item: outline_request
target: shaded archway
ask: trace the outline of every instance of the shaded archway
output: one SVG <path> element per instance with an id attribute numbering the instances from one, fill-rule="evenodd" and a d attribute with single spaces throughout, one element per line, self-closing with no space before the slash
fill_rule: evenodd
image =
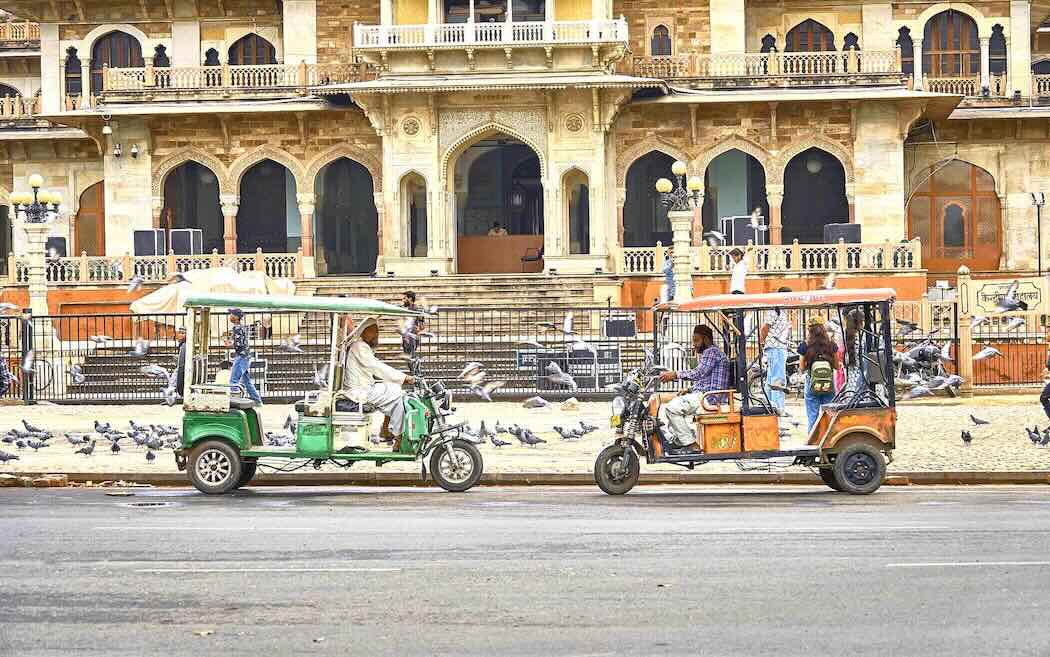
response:
<path id="1" fill-rule="evenodd" d="M 797 238 L 800 243 L 815 244 L 823 243 L 824 226 L 833 223 L 850 223 L 849 206 L 845 190 L 846 174 L 841 162 L 831 154 L 819 148 L 810 148 L 794 156 L 784 169 L 784 195 L 782 209 L 782 241 L 786 244 Z"/>
<path id="2" fill-rule="evenodd" d="M 250 33 L 233 42 L 228 51 L 228 62 L 232 65 L 270 65 L 277 64 L 276 49 L 269 41 L 255 33 Z"/>
<path id="3" fill-rule="evenodd" d="M 589 180 L 588 175 L 578 169 L 572 169 L 563 176 L 562 183 L 563 213 L 566 218 L 569 240 L 569 255 L 585 255 L 590 253 L 590 213 Z"/>
<path id="4" fill-rule="evenodd" d="M 919 238 L 922 245 L 924 266 L 932 273 L 954 274 L 960 265 L 965 265 L 974 271 L 993 271 L 998 269 L 1002 253 L 1001 207 L 993 176 L 983 169 L 964 161 L 956 160 L 946 164 L 938 163 L 922 169 L 915 175 L 916 185 L 908 206 L 909 238 Z"/>
<path id="5" fill-rule="evenodd" d="M 742 217 L 752 214 L 756 209 L 763 218 L 763 224 L 769 226 L 769 208 L 766 195 L 766 175 L 761 162 L 751 155 L 734 148 L 715 157 L 705 170 L 704 199 L 701 212 L 704 231 L 728 229 L 720 219 L 727 217 Z M 756 235 L 753 230 L 738 226 L 740 230 L 732 230 L 735 243 L 742 244 L 750 240 L 756 243 L 769 243 L 768 228 L 764 235 Z M 751 221 L 737 221 L 737 225 Z"/>
<path id="6" fill-rule="evenodd" d="M 105 203 L 104 182 L 100 181 L 87 188 L 80 196 L 78 206 L 78 211 L 74 221 L 74 253 L 78 255 L 85 252 L 90 256 L 105 256 Z"/>
<path id="7" fill-rule="evenodd" d="M 96 40 L 92 48 L 90 68 L 91 80 L 91 93 L 96 96 L 103 91 L 102 75 L 104 67 L 113 68 L 128 68 L 143 67 L 142 46 L 136 38 L 125 32 L 117 30 L 109 33 Z"/>
<path id="8" fill-rule="evenodd" d="M 666 245 L 672 243 L 672 232 L 667 210 L 655 189 L 655 183 L 660 178 L 672 178 L 672 166 L 675 160 L 671 156 L 659 151 L 651 151 L 631 164 L 627 171 L 625 188 L 626 192 L 623 214 L 624 233 L 623 246 L 632 247 L 655 246 L 657 240 Z"/>
<path id="9" fill-rule="evenodd" d="M 976 76 L 980 74 L 980 48 L 977 25 L 973 18 L 962 12 L 949 9 L 930 18 L 925 24 L 922 47 L 923 74 L 933 78 L 965 76 Z"/>
<path id="10" fill-rule="evenodd" d="M 219 193 L 219 183 L 216 173 L 207 167 L 195 161 L 190 160 L 182 163 L 168 174 L 164 182 L 163 193 L 164 202 L 161 217 L 161 227 L 167 230 L 189 228 L 201 230 L 203 253 L 210 253 L 213 249 L 224 252 L 224 229 Z"/>
<path id="11" fill-rule="evenodd" d="M 316 256 L 320 273 L 333 274 L 368 274 L 374 272 L 379 251 L 379 227 L 373 178 L 367 168 L 357 161 L 341 156 L 322 167 L 315 179 L 316 213 L 315 218 Z"/>
<path id="12" fill-rule="evenodd" d="M 284 253 L 293 252 L 298 248 L 300 239 L 300 218 L 296 194 L 296 182 L 293 175 L 283 164 L 265 158 L 248 168 L 240 179 L 239 194 L 240 201 L 236 220 L 237 248 L 238 253 L 250 253 L 259 248 L 268 253 Z"/>
<path id="13" fill-rule="evenodd" d="M 407 255 L 411 257 L 428 257 L 428 217 L 427 186 L 426 181 L 419 173 L 411 172 L 403 176 L 400 187 L 400 195 L 402 206 L 402 215 L 405 219 L 408 234 Z"/>

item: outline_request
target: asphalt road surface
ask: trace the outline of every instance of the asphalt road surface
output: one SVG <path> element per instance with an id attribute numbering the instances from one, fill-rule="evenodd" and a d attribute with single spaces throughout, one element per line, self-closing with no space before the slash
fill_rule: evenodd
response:
<path id="1" fill-rule="evenodd" d="M 225 497 L 206 497 L 189 490 L 141 490 L 122 498 L 97 489 L 0 490 L 0 656 L 321 655 L 385 656 L 650 655 L 831 656 L 1050 655 L 1050 486 L 963 488 L 885 488 L 871 497 L 852 497 L 813 487 L 643 487 L 620 499 L 586 488 L 479 488 L 461 496 L 424 489 L 328 488 L 256 488 Z"/>

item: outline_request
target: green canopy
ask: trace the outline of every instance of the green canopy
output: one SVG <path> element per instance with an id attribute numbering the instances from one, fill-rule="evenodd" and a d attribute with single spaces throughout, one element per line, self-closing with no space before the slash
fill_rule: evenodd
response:
<path id="1" fill-rule="evenodd" d="M 347 313 L 387 316 L 427 316 L 425 312 L 408 309 L 372 299 L 358 298 L 324 297 L 285 295 L 206 294 L 194 294 L 187 297 L 184 306 L 191 307 L 239 308 L 245 310 L 290 311 Z"/>

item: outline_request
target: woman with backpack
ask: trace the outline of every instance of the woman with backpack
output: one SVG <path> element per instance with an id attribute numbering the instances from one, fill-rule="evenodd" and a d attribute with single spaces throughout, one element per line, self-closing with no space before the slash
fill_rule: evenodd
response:
<path id="1" fill-rule="evenodd" d="M 821 405 L 832 402 L 836 393 L 834 381 L 835 372 L 839 366 L 838 349 L 825 330 L 823 318 L 818 315 L 810 318 L 804 352 L 800 361 L 800 370 L 805 373 L 805 392 L 804 396 L 808 422 L 808 431 L 811 431 L 819 416 Z"/>

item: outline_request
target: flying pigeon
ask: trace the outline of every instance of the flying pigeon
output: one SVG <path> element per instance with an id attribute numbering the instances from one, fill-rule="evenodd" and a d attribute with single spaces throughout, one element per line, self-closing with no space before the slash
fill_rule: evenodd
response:
<path id="1" fill-rule="evenodd" d="M 188 280 L 182 272 L 176 272 L 172 275 L 171 280 L 173 283 L 177 283 L 188 282 Z"/>
<path id="2" fill-rule="evenodd" d="M 1018 289 L 1019 285 L 1019 281 L 1015 280 L 1010 284 L 1006 294 L 998 301 L 996 308 L 997 312 L 1008 312 L 1020 310 L 1027 310 L 1028 306 L 1026 302 L 1017 298 Z"/>
<path id="3" fill-rule="evenodd" d="M 527 399 L 523 402 L 523 407 L 532 409 L 536 408 L 540 408 L 547 407 L 551 404 L 540 396 L 535 396 Z"/>
<path id="4" fill-rule="evenodd" d="M 89 336 L 89 341 L 97 345 L 112 341 L 112 338 L 109 336 L 99 334 L 101 335 L 95 335 Z"/>
<path id="5" fill-rule="evenodd" d="M 471 376 L 483 370 L 484 366 L 480 363 L 471 361 L 465 364 L 463 369 L 458 376 L 460 379 L 467 380 Z"/>
<path id="6" fill-rule="evenodd" d="M 597 357 L 596 348 L 591 344 L 581 339 L 577 339 L 570 344 L 569 347 L 570 351 L 576 352 L 585 351 L 590 353 L 595 357 Z"/>
<path id="7" fill-rule="evenodd" d="M 962 377 L 956 374 L 952 374 L 947 377 L 946 381 L 946 385 L 952 387 L 957 387 L 961 385 L 964 381 Z"/>
<path id="8" fill-rule="evenodd" d="M 578 386 L 574 378 L 569 374 L 563 371 L 555 361 L 550 361 L 544 369 L 551 374 L 546 378 L 555 384 L 568 386 L 571 390 L 576 391 Z"/>
<path id="9" fill-rule="evenodd" d="M 177 403 L 178 399 L 178 395 L 173 385 L 164 389 L 162 392 L 163 401 L 166 406 L 171 407 Z"/>
<path id="10" fill-rule="evenodd" d="M 469 388 L 473 393 L 482 399 L 489 402 L 493 401 L 491 395 L 494 392 L 505 385 L 506 381 L 491 381 L 480 385 L 473 385 Z"/>
<path id="11" fill-rule="evenodd" d="M 1019 328 L 1025 325 L 1026 321 L 1025 317 L 1012 317 L 1004 328 L 1004 332 L 1010 332 Z"/>
<path id="12" fill-rule="evenodd" d="M 972 330 L 988 322 L 988 317 L 976 315 L 971 318 L 971 322 L 970 326 L 971 330 Z"/>
<path id="13" fill-rule="evenodd" d="M 940 360 L 947 362 L 951 360 L 950 351 L 951 353 L 951 341 L 947 341 L 940 349 L 940 352 L 939 356 Z"/>
<path id="14" fill-rule="evenodd" d="M 970 418 L 974 425 L 977 426 L 988 425 L 992 422 L 978 418 L 971 414 L 970 413 Z"/>
<path id="15" fill-rule="evenodd" d="M 534 340 L 524 341 L 518 343 L 519 346 L 522 346 L 540 350 L 544 349 L 544 346 L 538 342 Z"/>
<path id="16" fill-rule="evenodd" d="M 129 293 L 133 293 L 137 291 L 142 285 L 144 281 L 143 277 L 139 275 L 136 275 L 129 280 L 126 290 Z"/>
<path id="17" fill-rule="evenodd" d="M 837 276 L 837 272 L 829 272 L 825 278 L 820 288 L 824 290 L 829 290 L 834 289 L 836 281 Z"/>
<path id="18" fill-rule="evenodd" d="M 465 381 L 472 386 L 478 386 L 482 384 L 486 379 L 488 377 L 488 373 L 482 370 L 478 370 L 464 378 Z"/>
<path id="19" fill-rule="evenodd" d="M 35 356 L 35 351 L 31 349 L 32 350 L 27 351 L 22 360 L 20 366 L 22 371 L 26 374 L 31 374 L 34 372 Z"/>
<path id="20" fill-rule="evenodd" d="M 303 353 L 303 350 L 301 346 L 301 336 L 297 334 L 292 336 L 291 336 L 278 345 L 277 350 L 288 353 Z"/>
<path id="21" fill-rule="evenodd" d="M 145 357 L 149 352 L 149 344 L 144 338 L 139 338 L 134 341 L 132 350 L 128 352 L 129 356 L 140 358 Z"/>
<path id="22" fill-rule="evenodd" d="M 708 231 L 703 234 L 702 239 L 707 242 L 709 246 L 723 246 L 726 242 L 726 238 L 725 234 L 719 231 Z"/>
<path id="23" fill-rule="evenodd" d="M 170 373 L 164 368 L 155 364 L 148 364 L 140 368 L 139 371 L 144 374 L 151 377 L 161 379 L 168 381 L 171 377 Z"/>
<path id="24" fill-rule="evenodd" d="M 976 354 L 974 354 L 972 359 L 975 361 L 979 361 L 994 357 L 995 356 L 1002 356 L 1002 353 L 994 347 L 986 346 Z"/>
<path id="25" fill-rule="evenodd" d="M 931 390 L 926 386 L 920 384 L 913 387 L 901 398 L 907 400 L 913 399 L 925 395 L 932 395 Z"/>
<path id="26" fill-rule="evenodd" d="M 283 425 L 283 429 L 294 435 L 297 433 L 297 420 L 293 415 L 289 414 L 286 419 Z"/>
<path id="27" fill-rule="evenodd" d="M 323 388 L 328 387 L 328 380 L 329 376 L 328 371 L 328 364 L 326 363 L 318 370 L 315 366 L 314 382 L 318 387 Z"/>
<path id="28" fill-rule="evenodd" d="M 81 364 L 75 364 L 70 367 L 69 372 L 73 383 L 78 384 L 82 384 L 86 382 L 86 377 L 83 373 Z"/>
<path id="29" fill-rule="evenodd" d="M 917 331 L 919 327 L 916 323 L 906 320 L 897 318 L 895 321 L 901 328 L 900 335 L 905 336 L 913 332 Z"/>

